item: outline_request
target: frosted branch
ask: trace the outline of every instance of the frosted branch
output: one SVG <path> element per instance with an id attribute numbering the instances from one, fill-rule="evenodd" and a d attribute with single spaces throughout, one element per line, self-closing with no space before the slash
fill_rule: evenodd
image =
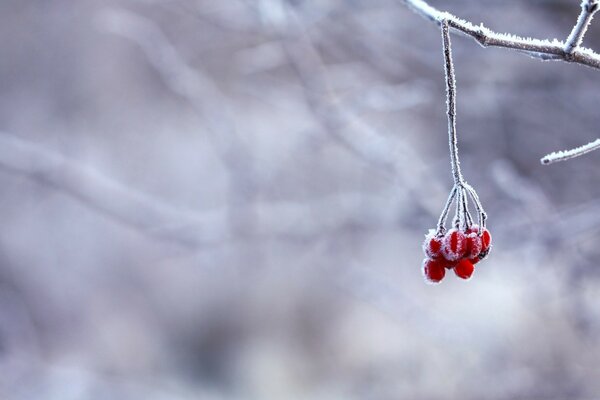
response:
<path id="1" fill-rule="evenodd" d="M 582 0 L 582 13 L 567 42 L 556 40 L 524 38 L 510 34 L 503 34 L 495 32 L 481 25 L 475 25 L 446 12 L 441 11 L 431 6 L 423 0 L 398 0 L 428 20 L 440 25 L 446 19 L 450 27 L 474 39 L 484 47 L 502 47 L 523 52 L 532 57 L 544 60 L 560 60 L 585 65 L 593 68 L 600 69 L 600 55 L 592 50 L 579 46 L 593 15 L 599 7 L 596 0 Z"/>
<path id="2" fill-rule="evenodd" d="M 565 48 L 565 52 L 570 54 L 581 45 L 584 36 L 593 18 L 594 14 L 598 11 L 600 3 L 596 0 L 583 0 L 581 6 L 581 12 L 578 18 L 577 22 L 567 40 Z"/>
<path id="3" fill-rule="evenodd" d="M 554 152 L 547 155 L 541 159 L 541 163 L 545 165 L 574 158 L 585 154 L 600 148 L 600 139 L 596 139 L 596 140 L 585 145 L 569 150 Z"/>

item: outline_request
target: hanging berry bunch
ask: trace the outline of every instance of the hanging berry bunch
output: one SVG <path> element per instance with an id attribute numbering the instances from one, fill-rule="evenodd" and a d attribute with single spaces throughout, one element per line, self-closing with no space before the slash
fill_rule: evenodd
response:
<path id="1" fill-rule="evenodd" d="M 452 269 L 459 278 L 468 279 L 473 275 L 475 265 L 487 256 L 491 247 L 491 234 L 486 228 L 486 221 L 487 217 L 476 192 L 463 178 L 458 155 L 456 127 L 456 88 L 449 34 L 448 20 L 443 20 L 441 24 L 445 65 L 447 93 L 449 144 L 454 185 L 439 219 L 436 229 L 431 229 L 426 236 L 423 247 L 426 257 L 423 262 L 423 273 L 427 282 L 432 283 L 439 283 L 444 277 L 447 269 Z M 449 212 L 454 204 L 456 210 L 451 229 L 445 230 Z M 469 200 L 473 203 L 477 212 L 477 221 L 475 221 L 469 210 Z"/>

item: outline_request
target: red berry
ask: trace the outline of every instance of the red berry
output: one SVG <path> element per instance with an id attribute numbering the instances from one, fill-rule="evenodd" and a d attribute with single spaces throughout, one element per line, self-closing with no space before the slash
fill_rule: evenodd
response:
<path id="1" fill-rule="evenodd" d="M 436 284 L 440 282 L 444 278 L 445 274 L 444 262 L 440 260 L 430 259 L 425 258 L 423 262 L 423 274 L 427 282 L 431 284 Z"/>
<path id="2" fill-rule="evenodd" d="M 483 232 L 482 232 L 481 236 L 478 236 L 481 242 L 481 248 L 480 252 L 477 257 L 478 261 L 484 259 L 488 254 L 491 247 L 491 240 L 492 242 L 491 234 L 487 228 L 484 228 Z M 472 225 L 467 231 L 469 234 L 474 233 L 479 234 L 479 225 Z"/>
<path id="3" fill-rule="evenodd" d="M 490 250 L 491 250 L 491 236 L 490 232 L 486 229 L 484 229 L 484 230 L 481 237 L 482 243 L 482 250 L 478 257 L 481 260 L 485 259 L 488 255 Z"/>
<path id="4" fill-rule="evenodd" d="M 465 255 L 466 249 L 466 237 L 464 233 L 456 229 L 450 229 L 446 234 L 443 239 L 442 246 L 442 252 L 446 260 L 451 261 L 455 261 L 461 259 Z"/>
<path id="5" fill-rule="evenodd" d="M 442 243 L 442 237 L 437 237 L 435 230 L 430 230 L 426 236 L 423 245 L 424 254 L 430 258 L 436 259 L 442 257 L 441 251 Z"/>
<path id="6" fill-rule="evenodd" d="M 482 249 L 482 238 L 479 237 L 476 232 L 472 232 L 467 235 L 466 242 L 466 258 L 472 258 L 477 257 L 481 253 Z"/>
<path id="7" fill-rule="evenodd" d="M 462 259 L 456 266 L 454 269 L 455 273 L 458 277 L 466 280 L 470 278 L 472 275 L 474 271 L 474 265 L 467 259 Z"/>
<path id="8" fill-rule="evenodd" d="M 481 238 L 482 240 L 482 251 L 485 251 L 489 249 L 490 248 L 492 237 L 491 239 L 491 234 L 488 229 L 484 228 Z"/>
<path id="9" fill-rule="evenodd" d="M 468 260 L 474 265 L 478 263 L 481 260 L 478 256 L 470 259 Z"/>

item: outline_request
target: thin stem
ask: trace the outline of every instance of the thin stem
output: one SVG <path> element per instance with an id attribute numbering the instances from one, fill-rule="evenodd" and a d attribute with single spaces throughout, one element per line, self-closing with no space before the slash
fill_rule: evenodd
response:
<path id="1" fill-rule="evenodd" d="M 480 228 L 480 233 L 481 235 L 485 227 L 487 218 L 487 215 L 483 208 L 483 207 L 477 193 L 476 192 L 473 187 L 465 183 L 464 187 L 469 194 L 475 204 L 476 208 L 478 212 L 478 216 Z"/>
<path id="2" fill-rule="evenodd" d="M 566 42 L 565 51 L 568 54 L 572 54 L 574 50 L 578 48 L 582 43 L 585 34 L 592 20 L 594 15 L 599 10 L 599 4 L 597 0 L 582 0 L 581 7 L 581 11 L 576 24 L 573 28 Z"/>
<path id="3" fill-rule="evenodd" d="M 462 197 L 462 210 L 465 219 L 463 227 L 464 229 L 465 230 L 471 226 L 473 222 L 472 217 L 469 211 L 468 204 L 468 199 L 465 187 L 461 185 Z"/>
<path id="4" fill-rule="evenodd" d="M 457 190 L 456 206 L 456 210 L 455 217 L 453 222 L 454 228 L 459 229 L 463 224 L 463 220 L 464 220 L 462 212 L 462 204 L 464 196 L 464 194 L 460 185 L 456 185 L 458 186 L 455 186 Z"/>
<path id="5" fill-rule="evenodd" d="M 456 196 L 457 192 L 457 187 L 455 186 L 452 190 L 448 198 L 441 215 L 440 216 L 439 221 L 438 219 L 437 232 L 438 236 L 443 234 L 445 230 L 445 226 L 449 210 Z"/>
<path id="6" fill-rule="evenodd" d="M 463 181 L 458 153 L 456 126 L 456 83 L 452 58 L 448 21 L 443 19 L 442 26 L 443 49 L 444 55 L 447 98 L 448 132 L 452 171 L 455 185 L 460 185 Z"/>
<path id="7" fill-rule="evenodd" d="M 549 154 L 545 156 L 540 160 L 542 164 L 547 165 L 556 162 L 562 161 L 580 156 L 600 148 L 600 139 L 596 139 L 596 140 L 587 144 L 570 150 L 554 152 Z"/>

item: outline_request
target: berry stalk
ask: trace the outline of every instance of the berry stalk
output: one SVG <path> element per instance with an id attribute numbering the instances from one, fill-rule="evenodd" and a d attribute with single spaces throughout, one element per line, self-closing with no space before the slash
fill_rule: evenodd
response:
<path id="1" fill-rule="evenodd" d="M 449 143 L 453 178 L 456 186 L 462 184 L 464 181 L 461 171 L 458 153 L 456 126 L 456 83 L 451 48 L 448 20 L 444 19 L 442 22 L 442 33 L 445 70 L 447 98 L 448 131 L 449 135 Z"/>

